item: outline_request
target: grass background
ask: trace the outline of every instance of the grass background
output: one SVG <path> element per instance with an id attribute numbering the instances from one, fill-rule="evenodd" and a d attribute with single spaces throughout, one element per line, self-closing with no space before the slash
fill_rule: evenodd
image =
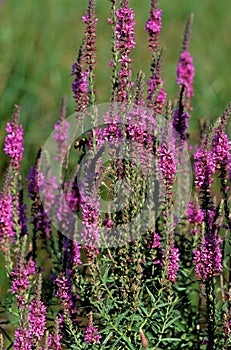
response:
<path id="1" fill-rule="evenodd" d="M 0 9 L 0 120 L 1 178 L 7 163 L 7 159 L 2 152 L 5 134 L 5 123 L 10 120 L 15 104 L 21 104 L 21 119 L 25 132 L 25 149 L 23 167 L 23 176 L 27 175 L 28 169 L 32 163 L 39 146 L 43 145 L 51 132 L 58 115 L 59 107 L 63 94 L 68 96 L 68 114 L 72 113 L 74 109 L 71 87 L 72 79 L 70 75 L 71 65 L 77 55 L 78 48 L 81 42 L 84 28 L 81 19 L 88 5 L 88 0 L 5 0 Z M 195 15 L 190 50 L 194 60 L 196 72 L 195 81 L 195 96 L 193 100 L 194 109 L 192 113 L 191 128 L 192 140 L 198 142 L 197 122 L 198 118 L 203 117 L 212 119 L 221 114 L 230 99 L 231 83 L 230 75 L 231 71 L 230 62 L 231 47 L 230 38 L 230 25 L 231 21 L 230 0 L 222 0 L 218 2 L 214 0 L 193 1 L 179 0 L 172 1 L 160 0 L 159 4 L 163 11 L 163 28 L 161 36 L 161 45 L 166 48 L 163 72 L 166 90 L 170 99 L 176 98 L 177 94 L 176 75 L 176 70 L 186 18 L 193 11 Z M 110 47 L 111 33 L 110 27 L 107 23 L 111 3 L 107 0 L 97 0 L 97 10 L 98 21 L 97 43 L 98 48 L 96 75 L 97 103 L 108 102 L 110 97 L 110 68 L 106 67 L 111 57 Z M 134 63 L 134 78 L 139 70 L 143 69 L 149 78 L 150 55 L 147 49 L 147 35 L 144 30 L 144 26 L 149 14 L 150 0 L 131 0 L 130 5 L 134 8 L 136 15 L 136 48 L 133 53 Z"/>

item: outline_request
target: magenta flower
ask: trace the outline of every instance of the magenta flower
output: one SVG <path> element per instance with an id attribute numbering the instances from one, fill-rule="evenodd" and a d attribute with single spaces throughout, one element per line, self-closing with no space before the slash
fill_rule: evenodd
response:
<path id="1" fill-rule="evenodd" d="M 4 249 L 4 245 L 3 243 L 4 241 L 12 239 L 13 236 L 14 238 L 15 233 L 14 228 L 13 207 L 13 203 L 12 198 L 10 194 L 5 194 L 3 193 L 0 197 L 0 249 L 2 250 Z"/>
<path id="2" fill-rule="evenodd" d="M 203 149 L 198 148 L 194 155 L 194 162 L 195 182 L 196 186 L 202 191 L 204 191 L 209 188 L 210 184 L 214 181 L 212 177 L 212 176 L 215 172 L 215 163 L 214 159 L 213 152 Z"/>
<path id="3" fill-rule="evenodd" d="M 29 305 L 29 311 L 28 315 L 29 329 L 31 334 L 33 338 L 36 337 L 39 341 L 43 337 L 46 329 L 46 308 L 44 304 L 40 299 L 41 298 L 36 298 L 31 301 Z"/>
<path id="4" fill-rule="evenodd" d="M 89 89 L 89 80 L 88 82 L 89 74 L 89 69 L 84 70 L 84 65 L 82 48 L 81 47 L 77 61 L 73 63 L 72 67 L 72 71 L 71 75 L 76 77 L 75 78 L 72 84 L 72 90 L 74 94 L 74 98 L 76 102 L 76 110 L 77 112 L 87 107 L 89 102 L 89 97 L 88 95 L 90 90 Z"/>
<path id="5" fill-rule="evenodd" d="M 10 159 L 10 163 L 18 170 L 20 166 L 20 162 L 22 158 L 24 149 L 23 146 L 23 130 L 22 125 L 18 125 L 19 115 L 20 110 L 19 106 L 15 106 L 15 111 L 11 123 L 7 123 L 7 129 L 6 127 L 7 135 L 5 141 L 4 150 L 7 155 L 9 155 Z"/>
<path id="6" fill-rule="evenodd" d="M 204 219 L 204 214 L 202 210 L 198 205 L 197 209 L 194 202 L 189 202 L 188 204 L 187 213 L 188 219 L 190 223 L 194 225 L 198 224 L 200 225 Z"/>
<path id="7" fill-rule="evenodd" d="M 84 339 L 86 343 L 100 344 L 101 335 L 98 333 L 98 329 L 92 326 L 94 325 L 90 324 L 86 327 L 85 332 L 85 334 Z"/>
<path id="8" fill-rule="evenodd" d="M 14 350 L 32 350 L 32 346 L 33 342 L 32 340 L 30 331 L 26 329 L 25 325 L 21 327 L 17 329 L 16 329 L 15 333 L 14 346 Z"/>
<path id="9" fill-rule="evenodd" d="M 164 110 L 165 101 L 167 95 L 164 88 L 164 82 L 162 78 L 161 77 L 161 71 L 156 71 L 156 73 L 152 75 L 152 76 L 148 82 L 149 87 L 147 99 L 152 102 L 153 107 L 154 111 L 158 114 L 162 114 Z M 154 96 L 155 96 L 155 100 L 153 101 L 152 101 Z"/>
<path id="10" fill-rule="evenodd" d="M 94 69 L 96 61 L 96 26 L 98 19 L 95 14 L 95 0 L 90 0 L 89 2 L 88 11 L 86 15 L 82 16 L 82 21 L 86 24 L 85 35 L 85 41 L 86 39 L 85 46 L 86 50 L 85 51 L 85 57 L 84 57 L 86 62 L 89 66 L 89 69 L 92 71 Z"/>
<path id="11" fill-rule="evenodd" d="M 148 34 L 149 46 L 150 51 L 158 51 L 159 45 L 159 37 L 162 26 L 162 10 L 158 8 L 158 1 L 156 0 L 152 0 L 150 13 L 150 17 L 146 23 L 145 30 L 146 30 Z"/>
<path id="12" fill-rule="evenodd" d="M 131 89 L 132 83 L 130 82 L 131 72 L 131 58 L 129 57 L 131 50 L 135 47 L 134 30 L 134 24 L 135 26 L 134 17 L 134 13 L 132 8 L 128 8 L 128 1 L 122 1 L 120 8 L 116 10 L 116 27 L 115 25 L 116 49 L 119 54 L 120 69 L 118 73 L 118 82 L 117 101 L 120 102 L 126 101 L 128 97 L 129 91 Z"/>
<path id="13" fill-rule="evenodd" d="M 73 265 L 76 266 L 80 265 L 82 264 L 81 257 L 80 248 L 82 247 L 77 243 L 79 242 L 74 241 L 73 244 L 72 254 L 74 255 L 72 257 L 73 261 Z"/>
<path id="14" fill-rule="evenodd" d="M 176 173 L 176 166 L 173 148 L 172 147 L 168 148 L 167 147 L 167 146 L 163 144 L 158 147 L 158 165 L 161 172 L 160 177 L 164 179 L 164 184 L 171 187 L 173 185 Z"/>
<path id="15" fill-rule="evenodd" d="M 216 237 L 210 232 L 208 232 L 203 239 L 199 247 L 195 249 L 193 253 L 194 255 L 193 261 L 195 265 L 195 269 L 196 275 L 199 279 L 205 280 L 210 277 L 216 276 L 222 272 L 222 255 L 220 245 L 223 242 L 220 236 Z"/>
<path id="16" fill-rule="evenodd" d="M 63 319 L 59 314 L 56 318 L 55 322 L 54 329 L 53 333 L 49 334 L 47 348 L 47 350 L 62 350 L 61 339 L 62 339 L 61 330 L 61 329 L 63 325 Z"/>
<path id="17" fill-rule="evenodd" d="M 35 273 L 36 273 L 35 262 L 31 260 L 28 262 L 19 262 L 16 267 L 12 272 L 11 275 L 13 277 L 12 282 L 11 290 L 13 294 L 16 294 L 16 296 L 19 306 L 24 307 L 25 302 L 26 300 L 25 295 L 29 288 L 30 282 L 30 281 Z"/>
<path id="18" fill-rule="evenodd" d="M 182 51 L 180 57 L 177 70 L 177 83 L 178 83 L 180 87 L 185 86 L 186 90 L 186 97 L 189 101 L 194 94 L 193 88 L 194 76 L 195 72 L 194 70 L 193 59 L 190 55 L 188 51 Z"/>
<path id="19" fill-rule="evenodd" d="M 99 217 L 99 213 L 94 204 L 91 206 L 87 204 L 83 204 L 82 206 L 82 210 L 83 226 L 81 235 L 84 243 L 84 247 L 87 251 L 88 262 L 90 263 L 92 258 L 96 256 L 99 252 L 97 247 L 99 240 L 99 225 L 98 221 Z"/>
<path id="20" fill-rule="evenodd" d="M 134 20 L 134 16 L 135 16 L 132 8 L 128 8 L 127 5 L 126 5 L 116 10 L 116 15 L 117 19 L 115 32 L 116 34 L 116 49 L 121 52 L 121 56 L 124 56 L 124 59 L 128 59 L 127 57 L 132 49 L 135 47 L 134 31 L 134 27 L 135 23 Z"/>
<path id="21" fill-rule="evenodd" d="M 179 262 L 180 258 L 179 249 L 174 247 L 174 245 L 170 245 L 167 255 L 165 250 L 163 250 L 163 255 L 165 255 L 165 259 L 167 260 L 167 281 L 175 282 L 176 280 L 177 273 L 179 269 Z"/>
<path id="22" fill-rule="evenodd" d="M 60 303 L 64 308 L 66 312 L 70 315 L 72 314 L 73 310 L 73 306 L 74 306 L 72 298 L 71 284 L 69 280 L 63 275 L 61 274 L 55 281 L 56 287 L 57 285 L 56 297 L 60 299 Z"/>
<path id="23" fill-rule="evenodd" d="M 228 168 L 230 164 L 230 157 L 231 143 L 228 138 L 227 134 L 221 130 L 220 131 L 218 128 L 214 130 L 216 132 L 212 140 L 212 148 L 214 159 L 215 165 L 217 170 L 220 170 L 222 166 L 228 169 Z"/>
<path id="24" fill-rule="evenodd" d="M 151 242 L 153 244 L 148 248 L 153 248 L 151 249 L 157 248 L 161 248 L 161 241 L 160 243 L 161 238 L 159 234 L 155 232 L 154 231 Z"/>

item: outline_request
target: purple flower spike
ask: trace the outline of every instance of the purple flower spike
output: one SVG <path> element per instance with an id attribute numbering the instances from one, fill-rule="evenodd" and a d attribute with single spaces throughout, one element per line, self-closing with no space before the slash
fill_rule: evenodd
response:
<path id="1" fill-rule="evenodd" d="M 149 46 L 149 50 L 152 51 L 158 51 L 159 45 L 159 37 L 162 26 L 162 10 L 158 8 L 158 1 L 156 0 L 152 0 L 150 13 L 150 17 L 146 23 L 145 30 L 146 30 L 148 34 Z"/>
<path id="2" fill-rule="evenodd" d="M 208 232 L 205 237 L 202 241 L 199 247 L 194 250 L 194 256 L 193 261 L 195 264 L 195 269 L 196 275 L 199 279 L 206 280 L 207 278 L 215 276 L 221 273 L 222 269 L 222 255 L 220 245 L 223 242 L 220 236 L 216 237 L 210 232 Z"/>
<path id="3" fill-rule="evenodd" d="M 187 213 L 188 219 L 190 223 L 195 225 L 196 224 L 201 224 L 204 219 L 204 214 L 201 208 L 198 205 L 198 208 L 195 207 L 195 203 L 193 202 L 189 202 L 187 210 Z"/>
<path id="4" fill-rule="evenodd" d="M 13 276 L 11 291 L 12 289 L 12 293 L 18 295 L 16 296 L 19 306 L 23 308 L 26 300 L 25 297 L 26 293 L 24 292 L 28 291 L 31 278 L 36 273 L 35 262 L 31 260 L 27 263 L 25 263 L 19 262 L 14 270 L 11 274 L 12 278 Z"/>
<path id="5" fill-rule="evenodd" d="M 32 350 L 32 345 L 33 343 L 31 337 L 30 331 L 26 329 L 26 325 L 24 323 L 23 326 L 17 329 L 16 329 L 15 333 L 14 346 L 14 350 Z"/>
<path id="6" fill-rule="evenodd" d="M 119 55 L 120 69 L 118 73 L 118 94 L 117 101 L 120 102 L 126 101 L 128 97 L 130 89 L 132 85 L 130 81 L 131 73 L 131 58 L 129 57 L 131 50 L 135 47 L 134 30 L 134 24 L 135 26 L 134 17 L 134 13 L 132 8 L 128 8 L 128 1 L 122 1 L 120 8 L 116 10 L 116 24 L 115 28 L 116 44 L 116 50 L 118 51 Z"/>
<path id="7" fill-rule="evenodd" d="M 57 287 L 56 297 L 60 299 L 60 303 L 64 308 L 66 312 L 70 315 L 72 314 L 73 310 L 73 302 L 72 297 L 71 286 L 70 282 L 65 276 L 61 274 L 55 281 L 55 283 Z"/>
<path id="8" fill-rule="evenodd" d="M 179 268 L 179 264 L 178 263 L 180 259 L 179 255 L 179 249 L 174 247 L 174 245 L 171 245 L 170 247 L 167 256 L 165 250 L 163 250 L 163 252 L 166 256 L 165 257 L 167 260 L 167 281 L 173 282 L 173 284 L 176 280 L 177 273 Z"/>
<path id="9" fill-rule="evenodd" d="M 215 164 L 217 169 L 219 170 L 222 166 L 227 168 L 228 169 L 230 161 L 230 156 L 231 144 L 226 133 L 216 128 L 215 132 L 216 132 L 212 140 L 213 152 Z"/>
<path id="10" fill-rule="evenodd" d="M 7 123 L 7 129 L 6 127 L 7 135 L 5 141 L 4 150 L 7 155 L 9 155 L 10 159 L 10 164 L 11 164 L 18 170 L 20 167 L 20 162 L 22 158 L 24 149 L 23 146 L 23 130 L 22 125 L 18 125 L 19 116 L 20 110 L 19 106 L 15 105 L 15 111 L 11 123 Z"/>
<path id="11" fill-rule="evenodd" d="M 39 340 L 42 338 L 45 332 L 46 326 L 46 308 L 43 302 L 42 302 L 39 297 L 39 300 L 33 299 L 29 305 L 29 311 L 28 315 L 29 327 L 31 334 Z"/>
<path id="12" fill-rule="evenodd" d="M 59 314 L 56 318 L 54 327 L 54 331 L 53 333 L 49 335 L 48 339 L 47 350 L 62 350 L 61 339 L 62 339 L 61 330 L 62 326 L 63 328 L 63 319 Z"/>
<path id="13" fill-rule="evenodd" d="M 95 0 L 89 0 L 88 11 L 86 15 L 82 16 L 82 20 L 86 25 L 85 34 L 85 38 L 86 42 L 85 45 L 86 49 L 85 54 L 85 60 L 88 65 L 90 70 L 92 71 L 94 69 L 96 62 L 96 26 L 98 19 L 95 15 Z"/>
<path id="14" fill-rule="evenodd" d="M 195 153 L 194 156 L 195 163 L 194 161 L 195 182 L 196 186 L 203 192 L 210 187 L 210 184 L 214 181 L 212 177 L 212 176 L 215 172 L 215 165 L 213 153 L 207 150 L 199 148 Z"/>
<path id="15" fill-rule="evenodd" d="M 193 59 L 189 53 L 188 51 L 183 51 L 180 56 L 180 57 L 177 70 L 177 83 L 179 84 L 180 88 L 184 85 L 186 89 L 186 96 L 187 100 L 190 100 L 193 95 L 194 95 L 193 86 L 195 70 L 194 71 Z"/>
<path id="16" fill-rule="evenodd" d="M 173 149 L 169 149 L 164 145 L 160 145 L 158 148 L 158 162 L 159 168 L 161 172 L 160 176 L 163 177 L 165 185 L 167 186 L 171 186 L 173 185 L 176 173 L 176 166 L 175 162 Z"/>
<path id="17" fill-rule="evenodd" d="M 12 198 L 10 194 L 6 194 L 6 195 L 2 194 L 0 197 L 0 249 L 4 251 L 4 242 L 10 240 L 15 234 L 14 230 L 13 209 L 13 205 Z"/>
<path id="18" fill-rule="evenodd" d="M 86 343 L 100 344 L 101 335 L 98 333 L 98 329 L 97 328 L 93 326 L 93 320 L 92 313 L 90 313 L 88 325 L 85 330 L 85 334 L 84 339 Z"/>
<path id="19" fill-rule="evenodd" d="M 134 24 L 135 26 L 134 17 L 134 13 L 132 9 L 133 8 L 128 8 L 126 4 L 125 6 L 120 8 L 116 11 L 117 21 L 115 34 L 116 32 L 116 49 L 122 53 L 120 54 L 125 56 L 123 57 L 127 57 L 135 46 L 134 31 Z"/>
<path id="20" fill-rule="evenodd" d="M 80 111 L 87 107 L 89 102 L 89 97 L 88 95 L 90 90 L 89 87 L 89 82 L 88 80 L 90 71 L 89 70 L 84 68 L 84 56 L 83 47 L 81 47 L 79 51 L 79 54 L 76 62 L 73 63 L 72 67 L 72 71 L 71 75 L 76 77 L 75 78 L 72 84 L 72 90 L 74 94 L 74 98 L 76 102 L 76 112 Z"/>

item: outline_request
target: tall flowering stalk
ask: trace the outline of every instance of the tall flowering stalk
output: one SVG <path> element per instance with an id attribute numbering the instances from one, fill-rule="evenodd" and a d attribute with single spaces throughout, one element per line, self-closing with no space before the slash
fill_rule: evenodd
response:
<path id="1" fill-rule="evenodd" d="M 18 171 L 20 167 L 20 162 L 22 159 L 24 149 L 23 146 L 23 129 L 21 124 L 19 125 L 20 106 L 16 105 L 12 120 L 12 122 L 8 123 L 7 124 L 7 129 L 6 127 L 7 135 L 5 141 L 4 150 L 7 155 L 9 155 L 10 161 L 9 160 L 10 165 L 16 169 L 16 171 Z"/>
<path id="2" fill-rule="evenodd" d="M 16 104 L 11 123 L 7 123 L 7 129 L 6 127 L 7 134 L 5 140 L 4 149 L 5 153 L 9 156 L 9 165 L 4 185 L 4 190 L 5 196 L 8 192 L 7 198 L 9 203 L 10 197 L 12 199 L 13 217 L 15 236 L 15 243 L 16 249 L 19 249 L 20 244 L 19 241 L 22 234 L 26 232 L 25 228 L 26 212 L 26 205 L 22 205 L 20 197 L 22 194 L 22 187 L 20 181 L 20 175 L 19 171 L 21 166 L 21 162 L 23 155 L 24 148 L 23 145 L 23 128 L 21 124 L 19 124 L 20 107 Z"/>
<path id="3" fill-rule="evenodd" d="M 84 52 L 85 48 L 84 43 L 80 48 L 78 56 L 77 61 L 73 63 L 72 67 L 72 71 L 71 75 L 75 77 L 73 82 L 72 85 L 72 90 L 74 94 L 74 98 L 76 102 L 76 106 L 75 111 L 78 112 L 85 109 L 88 105 L 89 101 L 89 80 L 88 82 L 89 74 L 89 69 L 85 69 L 84 64 Z"/>
<path id="4" fill-rule="evenodd" d="M 193 14 L 191 14 L 186 25 L 184 37 L 183 39 L 182 50 L 178 64 L 177 71 L 177 82 L 179 86 L 179 102 L 178 107 L 175 111 L 173 117 L 173 126 L 176 131 L 179 135 L 181 139 L 184 143 L 187 137 L 186 132 L 188 127 L 189 119 L 189 113 L 184 109 L 189 108 L 187 109 L 191 110 L 191 99 L 193 95 L 193 88 L 194 76 L 195 72 L 194 69 L 193 60 L 188 50 L 189 50 L 190 35 L 193 18 Z"/>
<path id="5" fill-rule="evenodd" d="M 158 8 L 158 1 L 156 0 L 152 0 L 151 3 L 150 16 L 147 22 L 146 23 L 145 30 L 146 30 L 148 34 L 149 46 L 149 50 L 153 53 L 158 51 L 160 43 L 159 42 L 159 37 L 162 26 L 162 10 Z"/>
<path id="6" fill-rule="evenodd" d="M 150 15 L 145 27 L 148 35 L 148 45 L 152 55 L 151 76 L 146 85 L 144 73 L 140 70 L 135 86 L 132 82 L 132 51 L 135 46 L 134 31 L 134 13 L 127 0 L 111 0 L 111 18 L 108 22 L 113 26 L 112 61 L 112 90 L 111 102 L 128 102 L 123 109 L 111 103 L 110 110 L 103 115 L 105 124 L 103 128 L 97 125 L 95 108 L 90 116 L 95 125 L 81 142 L 81 155 L 68 181 L 68 161 L 62 164 L 67 177 L 61 176 L 62 201 L 57 200 L 58 184 L 50 168 L 49 157 L 45 158 L 46 172 L 40 173 L 41 149 L 28 177 L 28 196 L 31 201 L 31 217 L 32 231 L 28 225 L 26 211 L 19 173 L 23 150 L 23 131 L 18 122 L 20 108 L 16 106 L 12 122 L 7 124 L 7 133 L 5 148 L 10 164 L 0 197 L 0 248 L 6 257 L 7 271 L 11 281 L 11 293 L 17 307 L 3 306 L 8 313 L 12 309 L 19 320 L 15 333 L 14 350 L 60 350 L 64 347 L 80 349 L 86 348 L 143 349 L 153 348 L 192 349 L 201 347 L 201 338 L 207 330 L 208 339 L 202 340 L 209 350 L 216 347 L 228 349 L 231 330 L 231 286 L 230 259 L 230 200 L 229 196 L 230 156 L 231 145 L 225 130 L 230 112 L 231 104 L 227 109 L 208 136 L 201 132 L 201 141 L 194 155 L 195 194 L 187 209 L 187 219 L 178 222 L 178 202 L 186 202 L 183 195 L 188 174 L 184 172 L 184 179 L 177 176 L 186 157 L 180 152 L 185 149 L 193 89 L 194 71 L 193 62 L 189 52 L 189 40 L 192 18 L 187 22 L 177 73 L 177 82 L 179 86 L 179 99 L 177 110 L 173 112 L 171 101 L 167 103 L 165 115 L 167 126 L 165 130 L 156 121 L 157 114 L 164 114 L 166 96 L 162 74 L 163 52 L 159 50 L 159 38 L 162 25 L 162 13 L 156 0 L 151 1 Z M 95 104 L 94 73 L 96 62 L 96 27 L 95 0 L 89 0 L 87 12 L 82 18 L 85 26 L 84 39 L 77 59 L 72 68 L 73 82 L 72 87 L 80 122 L 88 106 Z M 66 120 L 66 103 L 63 98 L 58 121 L 55 125 L 53 137 L 57 145 L 55 157 L 58 162 L 67 160 L 67 139 L 70 126 Z M 199 297 L 199 312 L 195 311 L 190 292 L 196 293 L 196 278 L 205 285 Z M 223 326 L 216 316 L 216 283 L 220 281 Z M 105 197 L 120 205 L 114 210 L 110 203 L 104 212 L 100 206 Z M 59 221 L 58 231 L 52 226 L 48 216 L 51 212 Z M 121 152 L 109 147 L 120 146 L 124 140 L 132 145 Z M 216 201 L 212 190 L 217 181 L 222 191 Z M 37 279 L 38 265 L 44 261 L 44 284 L 40 273 Z M 196 319 L 206 310 L 206 327 L 199 329 L 203 321 Z M 83 159 L 85 168 L 77 182 L 78 170 Z M 158 140 L 158 133 L 165 131 L 162 140 Z M 178 133 L 179 137 L 171 138 L 174 130 Z M 120 185 L 118 199 L 113 197 Z M 150 197 L 148 191 L 149 187 L 155 187 Z M 80 231 L 76 218 L 82 220 Z M 222 327 L 224 338 L 217 333 Z M 206 304 L 202 303 L 201 295 L 205 296 Z M 106 160 L 108 154 L 113 156 L 111 161 Z M 125 115 L 127 123 L 121 127 Z M 0 309 L 2 327 L 2 299 Z M 104 152 L 109 149 L 105 162 Z M 190 276 L 194 264 L 195 274 Z M 139 237 L 140 229 L 146 230 Z M 158 180 L 151 181 L 154 174 Z"/>
<path id="7" fill-rule="evenodd" d="M 95 103 L 95 95 L 93 77 L 94 79 L 94 70 L 96 62 L 96 26 L 98 19 L 97 17 L 96 19 L 95 9 L 96 1 L 94 0 L 89 0 L 88 9 L 87 14 L 82 17 L 82 21 L 86 24 L 85 33 L 85 49 L 84 60 L 86 64 L 89 68 L 89 78 L 90 94 L 89 99 L 90 97 L 90 103 L 93 104 Z"/>
<path id="8" fill-rule="evenodd" d="M 55 320 L 53 332 L 50 334 L 49 333 L 47 344 L 47 348 L 44 348 L 44 350 L 62 350 L 62 347 L 61 342 L 63 337 L 61 333 L 61 332 L 63 325 L 63 319 L 61 315 L 59 314 L 56 318 Z"/>
<path id="9" fill-rule="evenodd" d="M 211 185 L 214 181 L 213 177 L 216 167 L 214 152 L 210 148 L 208 136 L 202 136 L 201 144 L 198 148 L 194 155 L 195 163 L 194 161 L 195 182 L 201 201 L 201 205 L 204 215 L 204 224 L 202 227 L 199 245 L 193 252 L 194 255 L 193 260 L 197 277 L 205 281 L 206 291 L 207 321 L 208 319 L 208 342 L 207 349 L 215 349 L 215 332 L 216 328 L 215 305 L 215 300 L 214 277 L 222 272 L 222 256 L 220 244 L 223 242 L 219 234 L 220 225 L 218 221 L 219 213 L 219 205 L 216 210 L 212 197 Z"/>
<path id="10" fill-rule="evenodd" d="M 154 58 L 151 69 L 152 75 L 148 82 L 147 83 L 149 87 L 148 92 L 147 101 L 148 99 L 148 107 L 153 109 L 155 113 L 159 114 L 163 114 L 164 110 L 164 107 L 167 95 L 164 88 L 164 82 L 162 78 L 162 55 L 163 55 L 162 51 L 156 61 Z"/>
<path id="11" fill-rule="evenodd" d="M 46 314 L 47 312 L 46 307 L 44 303 L 41 299 L 42 285 L 42 279 L 41 275 L 39 275 L 37 280 L 35 296 L 31 301 L 28 307 L 29 310 L 28 315 L 29 332 L 30 332 L 32 339 L 33 337 L 34 344 L 38 346 L 38 341 L 42 340 L 45 334 L 46 326 Z"/>
<path id="12" fill-rule="evenodd" d="M 93 320 L 92 313 L 90 313 L 90 315 L 88 319 L 88 324 L 85 330 L 85 332 L 84 339 L 87 344 L 91 343 L 94 344 L 100 344 L 101 335 L 98 333 L 98 329 L 97 328 L 93 326 Z"/>
<path id="13" fill-rule="evenodd" d="M 7 193 L 6 194 L 4 190 L 1 194 L 0 199 L 0 249 L 4 252 L 6 252 L 9 242 L 12 242 L 12 239 L 15 235 L 14 227 L 13 208 L 13 202 L 11 194 Z"/>
<path id="14" fill-rule="evenodd" d="M 75 77 L 75 78 L 72 84 L 72 90 L 74 94 L 74 98 L 76 102 L 76 106 L 75 111 L 78 112 L 83 110 L 87 107 L 89 103 L 94 105 L 95 101 L 95 94 L 93 84 L 94 71 L 96 60 L 96 24 L 98 20 L 95 14 L 95 0 L 89 0 L 89 2 L 87 14 L 82 17 L 82 21 L 86 24 L 83 43 L 80 48 L 77 60 L 73 63 L 72 67 L 72 71 L 71 75 Z"/>
<path id="15" fill-rule="evenodd" d="M 185 88 L 185 95 L 186 101 L 185 103 L 188 108 L 191 109 L 191 105 L 190 103 L 191 99 L 194 94 L 193 88 L 194 76 L 195 72 L 194 69 L 193 60 L 189 52 L 189 47 L 190 35 L 193 18 L 193 14 L 191 14 L 187 23 L 184 36 L 182 47 L 182 52 L 181 52 L 179 61 L 177 69 L 177 82 L 181 91 L 184 86 Z"/>
<path id="16" fill-rule="evenodd" d="M 132 60 L 130 56 L 131 50 L 135 47 L 134 28 L 135 23 L 134 20 L 134 14 L 133 9 L 128 7 L 129 1 L 127 0 L 122 0 L 120 7 L 116 11 L 116 23 L 115 28 L 116 42 L 115 46 L 119 56 L 118 62 L 120 63 L 120 68 L 118 72 L 118 76 L 117 80 L 118 86 L 116 102 L 123 102 L 127 101 L 131 90 L 131 64 Z"/>
<path id="17" fill-rule="evenodd" d="M 179 267 L 179 249 L 175 247 L 174 242 L 174 232 L 172 226 L 172 213 L 173 197 L 173 193 L 172 189 L 174 184 L 177 171 L 176 157 L 175 150 L 173 144 L 167 145 L 163 144 L 158 147 L 158 167 L 161 173 L 160 178 L 163 181 L 164 185 L 162 196 L 164 195 L 164 199 L 163 218 L 166 231 L 166 247 L 162 250 L 164 259 L 165 275 L 165 282 L 170 282 L 175 283 L 177 274 Z"/>

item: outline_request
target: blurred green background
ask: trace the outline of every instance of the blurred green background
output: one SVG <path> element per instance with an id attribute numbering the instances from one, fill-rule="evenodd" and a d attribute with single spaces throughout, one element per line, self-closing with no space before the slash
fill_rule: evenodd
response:
<path id="1" fill-rule="evenodd" d="M 52 130 L 57 119 L 61 99 L 64 93 L 68 98 L 68 114 L 72 113 L 74 109 L 71 87 L 72 79 L 70 75 L 72 63 L 75 59 L 81 42 L 84 28 L 81 18 L 87 8 L 88 0 L 4 0 L 0 7 L 0 103 L 1 119 L 0 126 L 1 170 L 0 178 L 7 163 L 3 151 L 6 121 L 10 120 L 15 104 L 21 104 L 21 119 L 25 132 L 25 149 L 23 165 L 23 176 L 27 175 L 28 169 L 32 164 L 39 146 L 43 145 Z M 231 49 L 230 34 L 231 15 L 230 0 L 193 0 L 189 1 L 178 0 L 172 1 L 160 0 L 159 4 L 163 11 L 163 28 L 161 36 L 161 43 L 166 49 L 163 67 L 163 74 L 165 81 L 165 87 L 169 98 L 173 99 L 177 97 L 176 70 L 185 23 L 189 14 L 194 11 L 195 16 L 192 34 L 190 50 L 194 60 L 196 72 L 195 81 L 195 96 L 193 100 L 193 107 L 191 127 L 192 138 L 196 143 L 198 138 L 197 125 L 197 120 L 201 117 L 212 119 L 221 114 L 230 99 L 231 83 L 230 75 L 231 71 L 230 60 Z M 97 40 L 98 51 L 96 75 L 97 103 L 109 102 L 110 94 L 110 70 L 107 66 L 110 59 L 111 31 L 107 21 L 110 10 L 110 2 L 106 0 L 97 0 L 98 27 Z M 131 0 L 130 3 L 136 14 L 136 41 L 137 45 L 133 55 L 134 61 L 134 78 L 139 70 L 143 69 L 149 78 L 150 55 L 147 49 L 147 35 L 143 29 L 149 14 L 150 0 Z"/>

